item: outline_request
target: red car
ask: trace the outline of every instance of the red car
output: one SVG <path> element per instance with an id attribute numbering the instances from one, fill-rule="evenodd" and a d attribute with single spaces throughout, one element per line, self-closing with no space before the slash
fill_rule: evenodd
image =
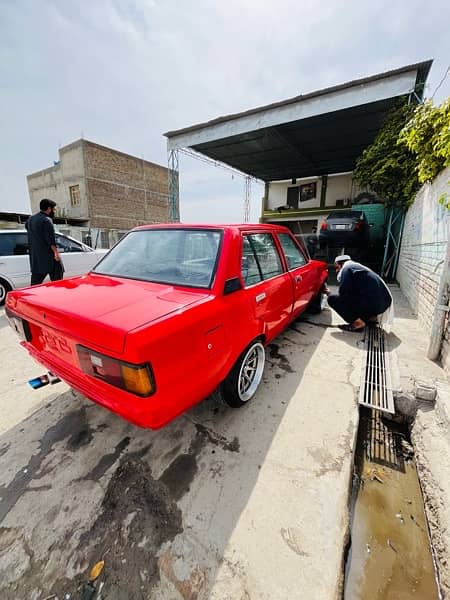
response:
<path id="1" fill-rule="evenodd" d="M 162 426 L 221 386 L 224 399 L 232 407 L 243 406 L 253 397 L 262 378 L 265 359 L 265 346 L 311 304 L 320 311 L 322 292 L 327 276 L 326 263 L 310 260 L 287 228 L 274 225 L 173 225 L 144 226 L 132 230 L 86 275 L 11 292 L 7 296 L 6 313 L 10 323 L 22 337 L 21 343 L 36 360 L 83 395 L 138 425 L 155 429 Z"/>

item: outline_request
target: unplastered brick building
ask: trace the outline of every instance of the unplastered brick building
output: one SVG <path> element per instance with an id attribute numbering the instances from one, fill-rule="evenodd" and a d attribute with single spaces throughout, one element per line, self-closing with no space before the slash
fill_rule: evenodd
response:
<path id="1" fill-rule="evenodd" d="M 39 210 L 39 203 L 42 198 L 50 198 L 57 203 L 57 220 L 64 220 L 65 231 L 91 245 L 108 247 L 114 243 L 128 230 L 138 225 L 168 221 L 168 168 L 86 140 L 81 139 L 59 149 L 59 159 L 53 166 L 29 175 L 27 179 L 32 212 Z"/>

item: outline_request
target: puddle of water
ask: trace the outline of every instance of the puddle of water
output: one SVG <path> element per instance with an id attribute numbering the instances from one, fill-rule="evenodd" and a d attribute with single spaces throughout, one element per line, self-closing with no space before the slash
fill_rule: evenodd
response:
<path id="1" fill-rule="evenodd" d="M 355 491 L 351 530 L 351 545 L 346 567 L 344 600 L 430 600 L 440 598 L 437 585 L 421 491 L 407 431 L 399 425 L 383 420 L 377 411 L 362 409 L 355 464 Z"/>

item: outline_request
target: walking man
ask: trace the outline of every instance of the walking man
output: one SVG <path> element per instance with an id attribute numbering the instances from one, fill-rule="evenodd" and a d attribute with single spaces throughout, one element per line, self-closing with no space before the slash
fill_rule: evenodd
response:
<path id="1" fill-rule="evenodd" d="M 54 201 L 47 199 L 40 200 L 40 211 L 29 218 L 25 225 L 28 233 L 29 252 L 31 271 L 31 285 L 36 285 L 42 283 L 48 274 L 52 282 L 63 278 L 63 267 L 56 243 L 55 234 L 52 218 L 54 218 L 54 209 L 56 205 Z"/>
<path id="2" fill-rule="evenodd" d="M 328 292 L 328 303 L 348 324 L 338 326 L 345 331 L 358 332 L 362 331 L 367 323 L 387 320 L 393 304 L 391 293 L 382 279 L 374 272 L 360 263 L 352 261 L 349 255 L 341 255 L 335 258 L 335 268 L 339 285 L 338 294 L 332 294 Z"/>

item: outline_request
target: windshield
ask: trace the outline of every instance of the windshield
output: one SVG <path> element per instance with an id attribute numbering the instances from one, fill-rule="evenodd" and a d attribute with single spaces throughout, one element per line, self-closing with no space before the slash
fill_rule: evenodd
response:
<path id="1" fill-rule="evenodd" d="M 209 288 L 213 281 L 222 231 L 218 230 L 180 229 L 149 229 L 130 232 L 120 241 L 92 271 L 96 273 L 153 282 L 192 287 Z"/>

